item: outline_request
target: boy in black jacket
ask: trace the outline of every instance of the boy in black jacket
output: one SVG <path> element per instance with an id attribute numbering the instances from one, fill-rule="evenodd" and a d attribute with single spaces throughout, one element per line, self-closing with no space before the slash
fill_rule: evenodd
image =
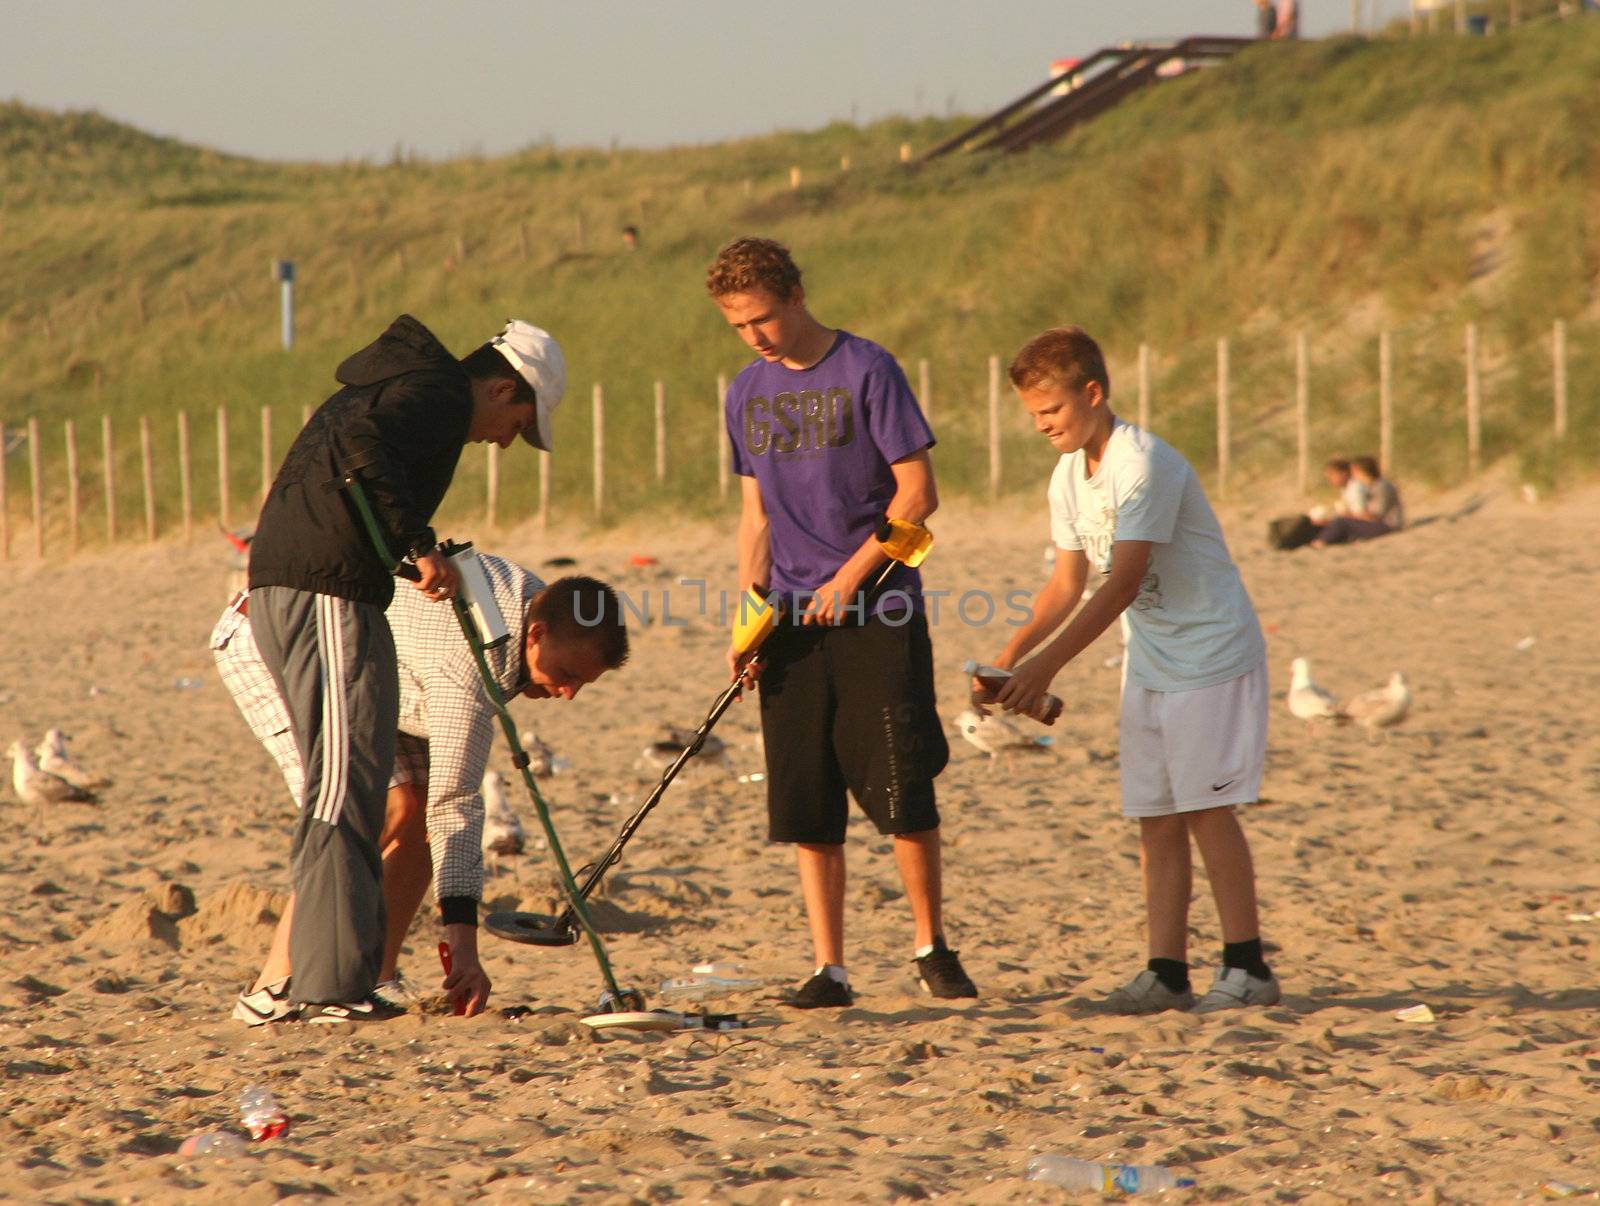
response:
<path id="1" fill-rule="evenodd" d="M 435 601 L 449 600 L 459 584 L 454 569 L 438 551 L 430 524 L 466 442 L 492 442 L 506 448 L 518 434 L 537 448 L 550 448 L 550 415 L 565 389 L 565 366 L 560 346 L 545 331 L 518 320 L 459 362 L 418 320 L 402 314 L 383 335 L 340 365 L 335 376 L 344 386 L 318 408 L 289 450 L 262 508 L 249 558 L 250 617 L 260 649 L 287 706 L 306 779 L 290 864 L 297 905 L 291 932 L 292 979 L 250 990 L 306 1021 L 375 1020 L 399 1011 L 369 997 L 377 979 L 385 932 L 379 839 L 396 746 L 398 687 L 395 647 L 385 615 L 394 584 L 347 492 L 335 487 L 345 471 L 356 473 L 393 553 L 414 563 L 421 576 L 415 587 Z M 479 979 L 474 902 L 445 898 L 440 903 L 456 981 Z"/>

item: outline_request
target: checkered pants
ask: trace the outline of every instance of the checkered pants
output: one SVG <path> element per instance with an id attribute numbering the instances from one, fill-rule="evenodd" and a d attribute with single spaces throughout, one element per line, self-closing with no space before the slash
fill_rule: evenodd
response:
<path id="1" fill-rule="evenodd" d="M 303 794 L 304 775 L 287 708 L 257 646 L 247 613 L 246 595 L 240 594 L 232 601 L 211 632 L 210 647 L 221 678 L 250 729 L 278 765 L 293 801 L 298 808 Z M 425 799 L 428 780 L 428 743 L 424 739 L 403 733 L 398 735 L 395 766 L 388 786 L 414 782 Z"/>

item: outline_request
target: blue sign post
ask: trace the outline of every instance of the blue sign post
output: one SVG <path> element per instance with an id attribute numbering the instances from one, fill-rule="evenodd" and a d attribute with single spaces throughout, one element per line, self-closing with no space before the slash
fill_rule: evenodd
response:
<path id="1" fill-rule="evenodd" d="M 281 333 L 282 345 L 285 350 L 291 349 L 293 344 L 293 295 L 295 271 L 294 261 L 278 260 L 274 262 L 274 278 L 281 283 Z"/>

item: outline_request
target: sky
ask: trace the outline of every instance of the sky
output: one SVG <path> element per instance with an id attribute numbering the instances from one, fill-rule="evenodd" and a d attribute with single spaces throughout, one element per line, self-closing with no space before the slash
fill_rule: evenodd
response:
<path id="1" fill-rule="evenodd" d="M 29 0 L 0 0 L 0 96 L 51 110 L 91 109 L 146 131 L 230 152 L 271 159 L 386 160 L 397 148 L 437 159 L 465 153 L 501 154 L 534 144 L 653 147 L 705 142 L 889 116 L 986 112 L 1047 78 L 1050 62 L 1125 40 L 1167 39 L 1191 33 L 1246 34 L 1254 29 L 1252 0 L 849 0 L 812 0 L 808 4 L 725 0 Z M 1350 29 L 1354 4 L 1368 21 L 1405 14 L 1408 0 L 1302 0 L 1303 34 L 1315 37 Z"/>

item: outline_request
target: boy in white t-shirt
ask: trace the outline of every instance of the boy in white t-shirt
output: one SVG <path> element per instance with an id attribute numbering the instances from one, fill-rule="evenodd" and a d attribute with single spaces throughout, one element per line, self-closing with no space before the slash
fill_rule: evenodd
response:
<path id="1" fill-rule="evenodd" d="M 1124 643 L 1120 765 L 1124 815 L 1139 819 L 1151 956 L 1147 968 L 1109 996 L 1107 1004 L 1120 1012 L 1139 1014 L 1191 1008 L 1200 1013 L 1279 1001 L 1280 986 L 1262 956 L 1252 857 L 1233 807 L 1258 800 L 1266 746 L 1268 682 L 1263 639 L 1255 612 L 1199 483 L 1187 460 L 1163 441 L 1117 418 L 1110 409 L 1110 386 L 1101 349 L 1082 329 L 1070 327 L 1046 331 L 1025 345 L 1010 364 L 1009 376 L 1036 428 L 1062 454 L 1048 488 L 1053 541 L 1060 551 L 1029 622 L 1020 628 L 993 662 L 1015 673 L 996 697 L 973 682 L 973 703 L 997 702 L 1009 711 L 1031 712 L 1061 669 L 1120 617 Z M 1218 909 L 1224 941 L 1222 966 L 1209 990 L 1197 1000 L 1187 977 L 1187 921 L 1191 884 L 1190 837 L 1202 855 Z M 1060 632 L 1044 643 L 1075 609 L 1091 569 L 1105 576 L 1104 583 Z"/>

